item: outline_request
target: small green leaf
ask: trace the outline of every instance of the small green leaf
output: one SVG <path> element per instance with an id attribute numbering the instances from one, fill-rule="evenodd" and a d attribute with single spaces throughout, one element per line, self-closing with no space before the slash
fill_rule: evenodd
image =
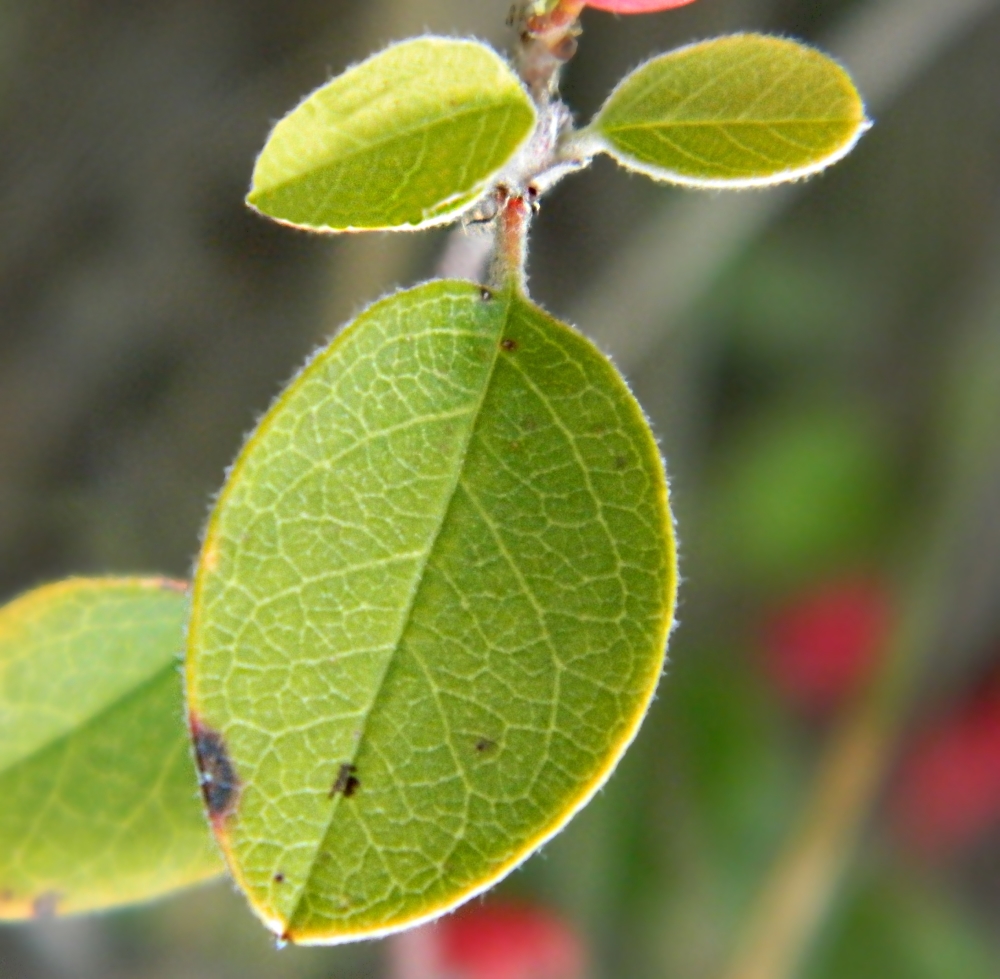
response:
<path id="1" fill-rule="evenodd" d="M 604 782 L 636 732 L 660 675 L 675 590 L 673 541 L 662 462 L 641 411 L 610 363 L 590 342 L 512 291 L 493 295 L 467 282 L 437 281 L 376 303 L 314 360 L 265 417 L 232 470 L 207 531 L 194 591 L 187 674 L 192 726 L 226 754 L 225 782 L 241 785 L 236 798 L 224 792 L 212 816 L 232 871 L 258 914 L 277 934 L 301 943 L 337 942 L 383 934 L 443 912 L 496 882 L 563 826 Z"/>
<path id="2" fill-rule="evenodd" d="M 276 126 L 256 164 L 248 203 L 263 213 L 291 225 L 323 231 L 417 228 L 451 221 L 478 199 L 531 133 L 536 117 L 532 102 L 514 73 L 494 51 L 479 42 L 432 37 L 423 37 L 395 45 L 352 68 L 312 94 Z"/>
<path id="3" fill-rule="evenodd" d="M 0 609 L 0 918 L 6 919 L 86 911 L 145 900 L 223 872 L 198 802 L 198 786 L 183 720 L 182 688 L 177 656 L 182 646 L 188 604 L 181 585 L 159 579 L 75 579 L 35 590 Z"/>
<path id="4" fill-rule="evenodd" d="M 698 43 L 652 59 L 627 76 L 614 90 L 588 130 L 619 163 L 655 178 L 698 187 L 739 188 L 774 184 L 815 173 L 847 154 L 868 126 L 861 99 L 846 71 L 824 54 L 791 40 L 752 34 L 741 34 Z"/>

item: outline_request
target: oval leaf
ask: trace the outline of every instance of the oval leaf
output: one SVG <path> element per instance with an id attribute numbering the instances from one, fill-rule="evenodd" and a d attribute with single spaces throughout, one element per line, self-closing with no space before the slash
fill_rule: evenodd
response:
<path id="1" fill-rule="evenodd" d="M 425 36 L 392 46 L 339 76 L 309 96 L 274 128 L 256 165 L 248 203 L 266 215 L 296 226 L 323 231 L 417 228 L 450 221 L 474 203 L 530 134 L 537 117 L 531 100 L 513 72 L 495 52 L 478 42 Z"/>
<path id="2" fill-rule="evenodd" d="M 785 39 L 745 33 L 695 44 L 653 59 L 631 73 L 616 87 L 590 127 L 604 149 L 624 165 L 661 180 L 701 187 L 748 187 L 774 184 L 815 173 L 848 153 L 868 125 L 860 97 L 846 72 L 834 61 L 814 49 Z"/>
<path id="3" fill-rule="evenodd" d="M 198 802 L 198 786 L 183 721 L 182 689 L 177 657 L 182 645 L 188 604 L 182 586 L 159 579 L 76 579 L 35 590 L 0 609 L 0 856 L 0 918 L 18 918 L 92 910 L 145 900 L 221 873 L 223 868 Z"/>
<path id="4" fill-rule="evenodd" d="M 198 571 L 189 639 L 188 700 L 197 739 L 209 738 L 208 778 L 221 757 L 223 790 L 210 814 L 234 875 L 262 919 L 283 938 L 304 943 L 338 942 L 388 933 L 445 911 L 500 879 L 566 823 L 603 783 L 636 732 L 660 674 L 675 589 L 673 542 L 662 463 L 641 411 L 612 366 L 587 340 L 513 292 L 493 295 L 467 282 L 437 281 L 373 305 L 312 362 L 264 418 L 231 473 L 210 523 Z"/>

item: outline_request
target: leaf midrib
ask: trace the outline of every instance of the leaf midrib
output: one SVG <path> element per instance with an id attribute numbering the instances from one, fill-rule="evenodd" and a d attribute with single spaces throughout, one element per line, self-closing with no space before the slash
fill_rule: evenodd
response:
<path id="1" fill-rule="evenodd" d="M 119 703 L 128 699 L 133 691 L 144 686 L 159 675 L 165 665 L 159 664 L 146 671 L 141 671 L 132 684 L 116 692 L 108 699 L 99 700 L 87 714 L 72 721 L 69 726 L 54 731 L 21 754 L 11 758 L 0 764 L 0 777 L 21 763 L 87 726 L 94 720 Z M 171 662 L 176 662 L 176 653 L 170 653 Z"/>
<path id="2" fill-rule="evenodd" d="M 410 623 L 414 606 L 423 584 L 427 567 L 437 545 L 458 491 L 470 448 L 478 427 L 479 419 L 493 381 L 500 355 L 499 340 L 510 318 L 510 311 L 517 298 L 515 290 L 511 288 L 494 294 L 494 301 L 504 301 L 505 308 L 493 347 L 493 357 L 483 384 L 478 402 L 473 411 L 465 444 L 462 448 L 455 470 L 454 479 L 442 508 L 439 523 L 431 538 L 422 561 L 414 577 L 414 582 L 398 634 L 369 706 L 358 726 L 360 733 L 348 763 L 353 765 L 363 745 L 368 724 L 385 687 L 385 682 Z M 345 797 L 341 794 L 335 796 L 325 828 L 319 839 L 303 883 L 291 906 L 285 925 L 286 934 L 292 937 L 292 926 L 302 906 L 315 872 L 323 846 Z"/>
<path id="3" fill-rule="evenodd" d="M 476 113 L 486 114 L 505 108 L 505 102 L 489 95 L 480 103 L 472 105 L 435 117 L 430 122 L 426 120 L 392 131 L 391 135 L 375 139 L 353 149 L 340 153 L 324 162 L 302 171 L 286 179 L 270 185 L 263 189 L 253 188 L 250 195 L 251 200 L 258 195 L 273 194 L 283 190 L 298 181 L 308 179 L 324 171 L 334 170 L 344 162 L 358 156 L 387 145 L 400 139 L 404 139 L 434 126 L 460 119 Z M 511 155 L 517 152 L 529 134 L 531 129 L 514 148 Z M 534 121 L 537 122 L 537 113 Z M 526 99 L 525 104 L 530 105 Z"/>
<path id="4" fill-rule="evenodd" d="M 170 661 L 160 667 L 153 673 L 129 688 L 116 698 L 105 703 L 92 714 L 72 728 L 61 732 L 51 737 L 0 770 L 0 779 L 7 777 L 20 766 L 30 763 L 43 753 L 85 732 L 104 719 L 109 714 L 144 694 L 153 686 L 162 680 L 165 674 L 178 669 L 180 662 L 172 653 Z"/>
<path id="5" fill-rule="evenodd" d="M 846 117 L 826 118 L 803 118 L 790 117 L 784 118 L 762 120 L 730 119 L 681 120 L 652 120 L 626 124 L 601 126 L 605 133 L 620 133 L 635 130 L 666 128 L 744 127 L 754 127 L 769 128 L 785 125 L 823 125 L 849 123 L 859 126 L 863 120 Z"/>

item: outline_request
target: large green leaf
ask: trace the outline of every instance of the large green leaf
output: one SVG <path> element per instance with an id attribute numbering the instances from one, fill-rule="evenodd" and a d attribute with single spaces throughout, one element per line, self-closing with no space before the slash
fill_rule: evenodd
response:
<path id="1" fill-rule="evenodd" d="M 182 586 L 159 579 L 76 579 L 34 590 L 0 610 L 0 919 L 91 910 L 148 899 L 222 872 L 222 866 L 197 799 L 198 785 L 183 721 L 182 686 L 177 666 L 188 608 Z"/>
<path id="2" fill-rule="evenodd" d="M 586 133 L 622 164 L 659 179 L 700 187 L 744 187 L 768 185 L 813 174 L 847 154 L 868 125 L 861 100 L 846 71 L 824 54 L 791 40 L 743 33 L 695 44 L 650 60 L 626 77 L 612 93 Z"/>
<path id="3" fill-rule="evenodd" d="M 210 813 L 232 870 L 259 915 L 277 933 L 297 942 L 336 942 L 385 933 L 448 909 L 498 880 L 565 824 L 605 781 L 638 728 L 660 674 L 675 589 L 673 545 L 662 463 L 641 411 L 608 361 L 587 340 L 512 291 L 492 294 L 466 282 L 437 281 L 373 305 L 312 362 L 265 417 L 231 472 L 207 532 L 194 591 L 187 674 L 191 720 L 209 778 L 220 782 Z"/>
<path id="4" fill-rule="evenodd" d="M 486 190 L 490 179 L 508 162 L 533 129 L 536 115 L 532 102 L 514 73 L 494 51 L 479 42 L 423 36 L 391 47 L 352 68 L 309 96 L 275 127 L 256 165 L 248 202 L 264 214 L 297 226 L 326 231 L 420 227 L 453 220 Z"/>

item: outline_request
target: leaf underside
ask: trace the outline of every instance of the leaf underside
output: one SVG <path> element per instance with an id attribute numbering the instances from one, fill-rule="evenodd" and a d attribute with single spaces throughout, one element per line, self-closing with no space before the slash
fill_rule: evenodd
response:
<path id="1" fill-rule="evenodd" d="M 660 674 L 675 588 L 673 540 L 661 460 L 640 410 L 612 366 L 588 341 L 513 292 L 485 296 L 468 282 L 438 281 L 394 296 L 371 307 L 310 364 L 267 415 L 237 461 L 208 528 L 195 585 L 187 671 L 192 728 L 217 733 L 239 795 L 213 822 L 234 874 L 258 914 L 278 934 L 301 943 L 339 942 L 387 933 L 446 910 L 498 880 L 564 824 L 604 781 L 638 728 Z"/>
<path id="2" fill-rule="evenodd" d="M 223 872 L 198 800 L 198 786 L 183 723 L 182 689 L 177 657 L 182 645 L 188 602 L 175 584 L 157 579 L 77 579 L 38 589 L 0 609 L 0 918 L 12 919 L 94 910 L 146 900 Z"/>
<path id="3" fill-rule="evenodd" d="M 771 184 L 815 173 L 847 153 L 867 127 L 863 104 L 849 76 L 837 63 L 816 50 L 782 38 L 745 33 L 695 44 L 655 58 L 635 70 L 614 90 L 592 124 L 605 149 L 622 164 L 659 179 L 701 187 L 742 187 Z"/>
<path id="4" fill-rule="evenodd" d="M 505 62 L 488 47 L 477 42 L 425 36 L 392 46 L 339 76 L 307 98 L 275 127 L 256 165 L 248 202 L 266 215 L 303 228 L 331 231 L 422 227 L 453 220 L 486 190 L 490 180 L 511 158 L 535 126 L 535 110 L 525 90 Z"/>

